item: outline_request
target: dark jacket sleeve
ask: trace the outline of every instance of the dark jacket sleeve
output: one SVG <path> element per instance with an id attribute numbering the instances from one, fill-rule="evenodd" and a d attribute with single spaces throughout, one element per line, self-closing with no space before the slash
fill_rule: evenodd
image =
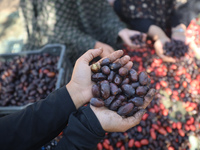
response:
<path id="1" fill-rule="evenodd" d="M 95 149 L 98 143 L 103 139 L 105 135 L 105 131 L 102 128 L 99 121 L 94 113 L 91 109 L 89 105 L 88 106 L 80 108 L 77 112 L 71 114 L 69 120 L 68 126 L 64 129 L 63 136 L 63 137 L 60 141 L 55 149 L 56 150 L 88 150 Z"/>
<path id="2" fill-rule="evenodd" d="M 1 150 L 34 150 L 39 148 L 58 135 L 64 128 L 68 122 L 69 116 L 72 112 L 76 111 L 76 109 L 66 88 L 67 87 L 63 87 L 51 93 L 46 99 L 37 102 L 23 110 L 19 112 L 0 118 L 0 144 Z"/>

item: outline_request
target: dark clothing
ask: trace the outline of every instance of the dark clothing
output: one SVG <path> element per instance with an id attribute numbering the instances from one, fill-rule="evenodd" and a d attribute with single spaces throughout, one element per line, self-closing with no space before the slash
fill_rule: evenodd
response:
<path id="1" fill-rule="evenodd" d="M 28 35 L 28 39 L 27 43 L 24 48 L 29 50 L 38 48 L 46 44 L 51 43 L 58 43 L 65 44 L 67 49 L 68 56 L 73 64 L 76 59 L 88 50 L 94 48 L 96 41 L 99 41 L 110 45 L 116 48 L 117 41 L 118 37 L 118 32 L 125 28 L 125 24 L 123 24 L 113 10 L 113 9 L 106 0 L 41 0 L 21 0 L 20 5 L 22 12 Z"/>
<path id="2" fill-rule="evenodd" d="M 187 26 L 189 25 L 190 21 L 196 17 L 200 12 L 200 1 L 198 0 L 190 0 L 186 3 L 177 8 L 176 7 L 176 0 L 154 0 L 156 1 L 149 0 L 145 0 L 141 1 L 137 0 L 116 0 L 114 4 L 114 9 L 118 15 L 122 20 L 123 21 L 128 24 L 131 29 L 136 30 L 147 33 L 150 26 L 152 25 L 156 25 L 163 29 L 167 33 L 171 27 L 175 27 L 181 23 L 185 24 Z"/>
<path id="3" fill-rule="evenodd" d="M 74 150 L 72 149 L 92 149 L 103 137 L 105 133 L 102 128 L 98 120 L 94 114 L 90 107 L 82 108 L 77 112 L 73 102 L 65 86 L 51 93 L 46 99 L 37 102 L 29 106 L 25 109 L 13 114 L 0 118 L 0 140 L 1 150 L 35 150 L 41 147 L 54 138 L 65 128 L 64 133 L 64 137 L 61 141 L 58 148 L 68 146 L 64 149 Z M 83 137 L 87 134 L 87 138 Z M 67 123 L 69 125 L 66 127 Z M 93 141 L 91 143 L 88 141 Z M 70 140 L 73 139 L 73 141 Z"/>
<path id="4" fill-rule="evenodd" d="M 149 0 L 142 0 L 144 1 L 136 0 L 116 0 L 114 4 L 114 9 L 118 15 L 122 18 L 124 18 L 121 20 L 126 20 L 126 22 L 129 26 L 130 24 L 131 29 L 138 30 L 143 32 L 147 32 L 150 25 L 154 24 L 162 28 L 163 29 L 165 29 L 169 27 L 169 23 L 170 17 L 174 9 L 175 5 L 175 0 L 153 0 L 155 1 Z M 140 26 L 142 26 L 142 30 L 141 28 Z M 136 22 L 136 23 L 133 22 L 137 21 Z M 143 25 L 146 24 L 145 26 Z"/>
<path id="5" fill-rule="evenodd" d="M 182 23 L 186 25 L 187 27 L 190 24 L 191 20 L 195 19 L 200 13 L 200 0 L 188 0 L 188 2 L 182 5 L 177 9 L 175 10 L 173 15 L 174 17 L 172 21 L 173 21 L 173 24 Z"/>

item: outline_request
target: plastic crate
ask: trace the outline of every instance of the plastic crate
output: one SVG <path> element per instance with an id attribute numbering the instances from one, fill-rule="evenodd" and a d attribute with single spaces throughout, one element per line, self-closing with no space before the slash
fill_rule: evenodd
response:
<path id="1" fill-rule="evenodd" d="M 57 65 L 58 74 L 57 81 L 55 87 L 55 89 L 57 89 L 63 86 L 68 83 L 71 77 L 72 69 L 73 69 L 71 63 L 67 57 L 66 54 L 66 48 L 64 45 L 58 44 L 49 44 L 38 50 L 35 50 L 25 51 L 18 53 L 9 53 L 1 54 L 0 57 L 0 61 L 11 60 L 15 57 L 18 56 L 24 56 L 37 54 L 48 53 L 55 56 L 59 56 L 59 59 Z M 16 112 L 23 109 L 29 105 L 33 104 L 31 103 L 28 104 L 23 106 L 0 106 L 0 114 L 8 114 Z"/>

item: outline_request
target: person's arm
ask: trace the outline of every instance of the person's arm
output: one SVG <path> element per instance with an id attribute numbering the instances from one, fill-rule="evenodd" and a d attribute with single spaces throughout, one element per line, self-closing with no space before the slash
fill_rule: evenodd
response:
<path id="1" fill-rule="evenodd" d="M 18 150 L 34 150 L 39 148 L 58 135 L 64 128 L 68 122 L 69 116 L 72 112 L 76 111 L 76 107 L 71 99 L 66 87 L 63 87 L 53 92 L 46 98 L 31 105 L 17 113 L 13 114 L 0 118 L 0 139 L 1 150 L 9 150 L 13 149 Z"/>
<path id="2" fill-rule="evenodd" d="M 154 47 L 157 54 L 163 61 L 170 62 L 175 62 L 175 59 L 171 57 L 165 56 L 164 53 L 163 47 L 165 43 L 170 41 L 170 40 L 165 33 L 161 28 L 155 25 L 152 25 L 149 27 L 148 34 L 155 42 L 154 43 Z"/>
<path id="3" fill-rule="evenodd" d="M 80 149 L 83 150 L 88 150 L 95 149 L 97 144 L 104 138 L 105 134 L 105 132 L 102 127 L 100 123 L 92 110 L 89 105 L 88 106 L 80 108 L 78 111 L 70 115 L 68 127 L 65 128 L 63 132 L 63 136 L 61 140 L 58 143 L 54 150 L 76 150 Z"/>

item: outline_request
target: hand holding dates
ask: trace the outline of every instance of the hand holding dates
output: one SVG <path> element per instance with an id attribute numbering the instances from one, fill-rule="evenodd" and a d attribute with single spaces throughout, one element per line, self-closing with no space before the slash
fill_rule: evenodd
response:
<path id="1" fill-rule="evenodd" d="M 149 91 L 149 87 L 150 81 L 151 81 L 146 72 L 142 72 L 139 74 L 133 69 L 131 69 L 132 65 L 132 64 L 127 67 L 128 61 L 126 65 L 122 60 L 124 59 L 123 57 L 113 64 L 112 61 L 107 58 L 102 60 L 99 66 L 101 66 L 99 70 L 97 71 L 92 71 L 93 75 L 91 76 L 92 80 L 93 81 L 97 83 L 92 87 L 92 90 L 94 98 L 92 98 L 90 102 L 92 105 L 97 107 L 104 106 L 113 111 L 116 111 L 120 116 L 127 117 L 132 116 L 137 113 L 140 109 L 146 108 L 153 98 L 155 94 L 155 89 L 150 89 Z M 99 101 L 94 102 L 95 97 L 96 98 L 100 98 L 104 101 L 104 105 L 99 105 Z M 96 66 L 96 64 L 93 65 Z"/>
<path id="2" fill-rule="evenodd" d="M 96 98 L 100 98 L 103 92 L 104 98 L 106 98 L 110 96 L 108 91 L 107 93 L 107 88 L 109 86 L 100 86 L 100 84 L 97 86 L 93 86 L 93 83 L 91 80 L 91 70 L 96 73 L 98 74 L 93 74 L 93 81 L 97 81 L 101 80 L 102 81 L 106 79 L 107 79 L 107 77 L 106 72 L 108 75 L 109 71 L 109 68 L 107 67 L 104 68 L 104 72 L 100 73 L 98 72 L 102 69 L 101 68 L 100 64 L 110 64 L 110 62 L 113 62 L 120 58 L 123 54 L 123 51 L 119 50 L 112 53 L 111 55 L 107 56 L 107 59 L 101 60 L 91 66 L 89 64 L 94 58 L 101 55 L 103 51 L 102 48 L 98 48 L 100 49 L 93 49 L 89 50 L 84 54 L 76 61 L 71 80 L 70 81 L 66 86 L 67 89 L 77 109 L 90 101 L 94 94 Z M 129 60 L 124 60 L 125 64 Z M 96 99 L 92 102 L 96 103 Z M 92 87 L 93 87 L 93 91 L 91 91 Z M 109 95 L 104 95 L 106 93 Z"/>

